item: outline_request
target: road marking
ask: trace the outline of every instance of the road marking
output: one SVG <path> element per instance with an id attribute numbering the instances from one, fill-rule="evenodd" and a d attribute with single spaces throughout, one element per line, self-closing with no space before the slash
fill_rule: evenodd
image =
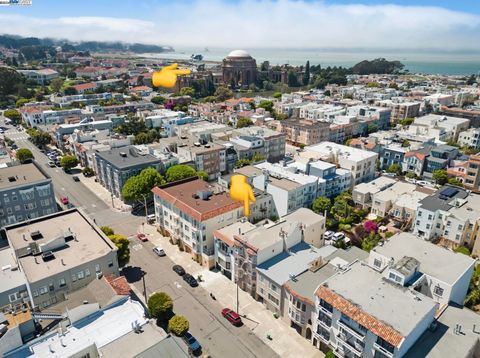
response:
<path id="1" fill-rule="evenodd" d="M 176 287 L 176 288 L 181 289 L 182 288 L 182 284 L 181 286 L 178 282 L 175 281 L 174 283 Z"/>
<path id="2" fill-rule="evenodd" d="M 135 244 L 137 245 L 133 245 L 132 248 L 136 251 L 138 251 L 144 248 L 143 247 L 141 244 Z"/>

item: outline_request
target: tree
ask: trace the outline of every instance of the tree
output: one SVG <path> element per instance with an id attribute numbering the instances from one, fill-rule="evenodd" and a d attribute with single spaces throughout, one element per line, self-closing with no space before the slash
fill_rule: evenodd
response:
<path id="1" fill-rule="evenodd" d="M 9 109 L 4 111 L 3 115 L 11 120 L 16 123 L 19 123 L 21 119 L 21 115 L 20 112 L 15 109 Z"/>
<path id="2" fill-rule="evenodd" d="M 160 105 L 164 104 L 164 103 L 166 99 L 164 97 L 160 96 L 156 96 L 151 98 L 151 102 L 155 104 Z"/>
<path id="3" fill-rule="evenodd" d="M 406 178 L 412 179 L 416 177 L 415 173 L 411 172 L 407 172 L 405 175 Z"/>
<path id="4" fill-rule="evenodd" d="M 30 102 L 30 100 L 25 98 L 19 98 L 16 102 L 16 107 L 19 108 L 25 105 L 25 104 Z"/>
<path id="5" fill-rule="evenodd" d="M 69 86 L 64 89 L 64 94 L 67 95 L 73 95 L 77 94 L 77 90 L 73 87 L 71 86 Z"/>
<path id="6" fill-rule="evenodd" d="M 63 85 L 64 81 L 62 78 L 58 77 L 56 78 L 55 78 L 50 82 L 50 86 L 51 86 L 53 92 L 59 92 Z"/>
<path id="7" fill-rule="evenodd" d="M 114 235 L 114 230 L 111 228 L 107 226 L 101 226 L 100 229 L 106 236 L 109 236 Z"/>
<path id="8" fill-rule="evenodd" d="M 172 182 L 192 177 L 197 176 L 195 169 L 187 165 L 179 164 L 180 165 L 175 165 L 168 168 L 165 174 L 167 182 Z"/>
<path id="9" fill-rule="evenodd" d="M 87 167 L 84 168 L 82 172 L 85 177 L 90 177 L 94 175 L 95 174 L 93 169 L 87 166 Z"/>
<path id="10" fill-rule="evenodd" d="M 43 148 L 47 145 L 51 143 L 52 139 L 49 133 L 45 131 L 39 130 L 34 128 L 30 128 L 26 131 L 30 136 L 32 143 L 38 147 Z"/>
<path id="11" fill-rule="evenodd" d="M 228 99 L 233 97 L 233 92 L 229 89 L 225 87 L 221 86 L 219 86 L 216 90 L 214 95 L 218 101 L 224 101 Z"/>
<path id="12" fill-rule="evenodd" d="M 307 60 L 305 68 L 305 70 L 303 78 L 303 85 L 306 86 L 309 84 L 310 78 L 310 64 L 308 60 Z"/>
<path id="13" fill-rule="evenodd" d="M 363 239 L 361 245 L 362 249 L 368 252 L 370 252 L 379 242 L 381 238 L 380 235 L 376 234 L 375 232 L 371 232 L 367 237 Z"/>
<path id="14" fill-rule="evenodd" d="M 248 159 L 239 159 L 235 164 L 235 168 L 241 168 L 243 167 L 251 164 L 251 161 Z"/>
<path id="15" fill-rule="evenodd" d="M 6 101 L 10 95 L 14 95 L 18 94 L 20 90 L 24 83 L 25 78 L 15 70 L 7 67 L 0 67 L 0 102 Z"/>
<path id="16" fill-rule="evenodd" d="M 378 226 L 376 222 L 372 220 L 366 220 L 363 225 L 366 232 L 369 233 L 374 232 L 375 234 L 378 230 Z"/>
<path id="17" fill-rule="evenodd" d="M 167 293 L 163 292 L 157 292 L 153 294 L 148 298 L 147 305 L 148 311 L 151 317 L 155 318 L 160 321 L 164 320 L 169 317 L 173 309 L 173 301 L 171 297 Z"/>
<path id="18" fill-rule="evenodd" d="M 273 92 L 273 97 L 277 99 L 281 98 L 282 97 L 282 93 L 280 92 L 275 92 L 274 94 Z"/>
<path id="19" fill-rule="evenodd" d="M 26 161 L 34 158 L 33 154 L 29 149 L 25 148 L 21 148 L 17 150 L 16 155 L 16 159 L 23 163 Z"/>
<path id="20" fill-rule="evenodd" d="M 329 213 L 331 209 L 332 205 L 332 203 L 330 199 L 326 197 L 320 196 L 315 199 L 312 205 L 312 210 L 316 213 L 325 216 L 325 212 Z"/>
<path id="21" fill-rule="evenodd" d="M 410 142 L 406 139 L 405 138 L 402 142 L 402 147 L 408 147 L 410 146 Z"/>
<path id="22" fill-rule="evenodd" d="M 273 102 L 268 100 L 262 100 L 258 106 L 259 108 L 263 108 L 267 111 L 272 112 L 273 110 Z"/>
<path id="23" fill-rule="evenodd" d="M 449 178 L 448 180 L 448 184 L 460 187 L 463 187 L 463 181 L 462 183 L 459 179 L 455 178 Z"/>
<path id="24" fill-rule="evenodd" d="M 252 157 L 251 162 L 254 163 L 263 161 L 267 158 L 266 157 L 257 153 L 255 153 Z"/>
<path id="25" fill-rule="evenodd" d="M 195 95 L 195 89 L 191 87 L 184 87 L 180 89 L 179 94 L 182 96 L 187 96 L 194 97 Z"/>
<path id="26" fill-rule="evenodd" d="M 169 320 L 168 325 L 168 331 L 176 335 L 177 336 L 182 336 L 188 331 L 189 327 L 189 322 L 186 317 L 179 315 L 175 315 Z"/>
<path id="27" fill-rule="evenodd" d="M 60 162 L 61 167 L 66 171 L 68 171 L 78 165 L 78 160 L 75 156 L 71 155 L 67 155 L 63 157 L 62 158 Z"/>
<path id="28" fill-rule="evenodd" d="M 242 117 L 237 120 L 237 124 L 236 127 L 239 128 L 249 127 L 249 126 L 253 125 L 253 121 L 250 118 Z"/>
<path id="29" fill-rule="evenodd" d="M 141 144 L 148 144 L 153 142 L 154 140 L 154 139 L 149 133 L 145 132 L 141 132 L 137 134 L 134 139 L 134 143 L 138 145 Z"/>
<path id="30" fill-rule="evenodd" d="M 411 125 L 414 121 L 414 118 L 410 118 L 408 117 L 406 118 L 399 121 L 399 122 L 403 127 Z"/>
<path id="31" fill-rule="evenodd" d="M 369 123 L 367 127 L 367 131 L 369 134 L 375 132 L 379 131 L 378 130 L 378 125 L 374 123 Z"/>
<path id="32" fill-rule="evenodd" d="M 289 70 L 291 71 L 288 71 L 287 82 L 288 86 L 291 87 L 299 87 L 300 85 L 296 74 L 293 70 Z"/>
<path id="33" fill-rule="evenodd" d="M 331 213 L 334 217 L 338 221 L 347 219 L 354 209 L 352 200 L 351 193 L 348 191 L 342 193 L 335 197 L 333 205 L 331 209 Z M 343 224 L 348 223 L 347 221 Z"/>
<path id="34" fill-rule="evenodd" d="M 141 171 L 138 175 L 130 177 L 125 183 L 122 189 L 122 196 L 125 200 L 130 201 L 137 201 L 143 204 L 145 209 L 145 216 L 147 216 L 147 201 L 152 195 L 151 190 L 155 187 L 164 184 L 164 179 L 156 169 L 152 168 L 146 168 Z"/>
<path id="35" fill-rule="evenodd" d="M 204 171 L 198 171 L 197 174 L 199 178 L 205 181 L 208 181 L 209 177 L 208 173 L 207 173 Z"/>
<path id="36" fill-rule="evenodd" d="M 448 181 L 448 175 L 447 171 L 443 169 L 441 169 L 433 171 L 432 176 L 432 177 L 436 184 L 443 185 L 447 183 Z"/>
<path id="37" fill-rule="evenodd" d="M 480 303 L 480 265 L 477 265 L 475 270 L 471 278 L 467 295 L 464 303 L 467 307 L 472 308 Z"/>
<path id="38" fill-rule="evenodd" d="M 117 234 L 113 234 L 108 236 L 111 241 L 116 245 L 118 249 L 117 253 L 118 259 L 121 264 L 126 264 L 129 260 L 130 255 L 129 244 L 130 243 L 127 237 Z"/>
<path id="39" fill-rule="evenodd" d="M 401 174 L 402 170 L 400 164 L 395 163 L 393 164 L 392 164 L 385 170 L 389 173 L 393 173 L 399 175 Z"/>

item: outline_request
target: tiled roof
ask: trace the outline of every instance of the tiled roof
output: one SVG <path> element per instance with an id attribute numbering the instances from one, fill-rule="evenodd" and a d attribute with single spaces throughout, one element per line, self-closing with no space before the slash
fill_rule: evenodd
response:
<path id="1" fill-rule="evenodd" d="M 229 246 L 234 246 L 234 240 L 225 235 L 220 231 L 219 230 L 215 230 L 213 233 L 214 236 L 222 241 Z"/>
<path id="2" fill-rule="evenodd" d="M 105 278 L 117 295 L 130 295 L 130 287 L 125 277 L 123 276 L 116 277 L 112 275 L 107 275 Z"/>
<path id="3" fill-rule="evenodd" d="M 96 88 L 96 84 L 94 83 L 83 83 L 85 84 L 80 84 L 72 86 L 78 91 L 79 90 L 95 89 Z"/>
<path id="4" fill-rule="evenodd" d="M 404 341 L 405 337 L 389 325 L 378 320 L 373 316 L 365 312 L 355 305 L 346 299 L 330 290 L 326 286 L 321 286 L 316 290 L 316 295 L 344 314 L 368 329 L 369 330 L 394 346 L 398 348 Z"/>

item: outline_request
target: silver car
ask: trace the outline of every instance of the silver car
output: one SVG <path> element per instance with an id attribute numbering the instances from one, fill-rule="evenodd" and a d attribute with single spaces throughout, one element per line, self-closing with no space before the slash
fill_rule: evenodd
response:
<path id="1" fill-rule="evenodd" d="M 154 252 L 159 256 L 166 256 L 166 254 L 164 250 L 160 247 L 159 248 L 158 246 L 153 248 L 153 252 Z"/>

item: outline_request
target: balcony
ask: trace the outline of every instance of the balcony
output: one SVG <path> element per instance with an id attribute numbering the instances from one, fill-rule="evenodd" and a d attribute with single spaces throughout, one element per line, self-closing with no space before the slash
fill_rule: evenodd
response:
<path id="1" fill-rule="evenodd" d="M 377 351 L 382 355 L 389 358 L 393 358 L 394 356 L 394 354 L 390 352 L 383 347 L 378 344 L 375 341 L 373 345 L 373 346 L 376 351 Z M 380 356 L 376 354 L 375 356 L 377 357 Z"/>
<path id="2" fill-rule="evenodd" d="M 320 311 L 326 314 L 327 316 L 332 317 L 332 312 L 331 312 L 322 306 L 320 304 L 318 307 Z"/>
<path id="3" fill-rule="evenodd" d="M 337 334 L 337 339 L 341 344 L 339 345 L 339 349 L 343 352 L 346 357 L 348 357 L 352 356 L 352 354 L 358 357 L 362 357 L 364 348 L 360 343 L 355 340 L 353 342 L 350 337 L 349 339 L 346 334 L 342 333 Z"/>
<path id="4" fill-rule="evenodd" d="M 365 335 L 355 330 L 343 322 L 342 321 L 338 321 L 338 323 L 339 327 L 356 338 L 357 339 L 363 342 L 365 338 Z"/>

